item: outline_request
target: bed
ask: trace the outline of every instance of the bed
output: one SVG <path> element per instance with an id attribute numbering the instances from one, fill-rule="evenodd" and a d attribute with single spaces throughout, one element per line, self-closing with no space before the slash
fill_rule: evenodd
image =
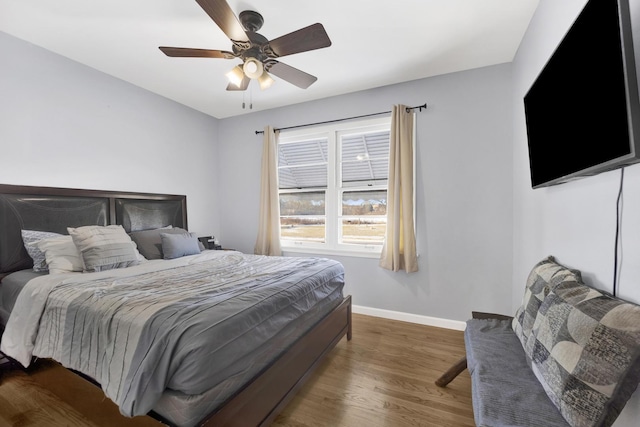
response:
<path id="1" fill-rule="evenodd" d="M 186 196 L 20 186 L 0 185 L 0 324 L 6 327 L 2 340 L 3 351 L 26 367 L 34 356 L 50 358 L 100 384 L 106 395 L 116 402 L 126 417 L 148 413 L 168 425 L 181 426 L 268 425 L 296 392 L 320 361 L 345 336 L 351 339 L 351 298 L 343 295 L 344 272 L 341 264 L 324 258 L 293 258 L 246 255 L 235 251 L 194 251 L 169 259 L 147 261 L 139 256 L 121 268 L 98 269 L 94 272 L 34 272 L 32 259 L 26 251 L 21 230 L 26 230 L 73 235 L 75 243 L 78 230 L 115 228 L 132 236 L 151 230 L 162 234 L 165 256 L 170 247 L 164 245 L 188 236 Z M 93 263 L 82 251 L 85 270 Z"/>

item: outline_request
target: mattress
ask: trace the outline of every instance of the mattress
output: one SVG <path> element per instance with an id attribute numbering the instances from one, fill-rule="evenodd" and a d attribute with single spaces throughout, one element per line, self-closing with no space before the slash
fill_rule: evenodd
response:
<path id="1" fill-rule="evenodd" d="M 151 261 L 138 266 L 97 273 L 76 273 L 42 276 L 29 281 L 17 298 L 2 341 L 2 350 L 27 366 L 33 356 L 52 358 L 95 379 L 126 416 L 141 415 L 153 410 L 177 425 L 190 426 L 229 398 L 316 323 L 343 300 L 344 270 L 339 262 L 321 258 L 264 257 L 223 251 L 206 251 L 199 255 L 172 260 Z"/>
<path id="2" fill-rule="evenodd" d="M 259 374 L 298 339 L 302 336 L 343 300 L 342 292 L 336 288 L 332 293 L 327 296 L 303 316 L 289 323 L 272 339 L 248 355 L 244 364 L 248 367 L 227 378 L 216 386 L 202 393 L 195 395 L 190 395 L 169 389 L 165 391 L 152 411 L 169 421 L 174 425 L 182 427 L 190 427 L 195 425 L 213 411 L 233 397 L 252 379 Z"/>

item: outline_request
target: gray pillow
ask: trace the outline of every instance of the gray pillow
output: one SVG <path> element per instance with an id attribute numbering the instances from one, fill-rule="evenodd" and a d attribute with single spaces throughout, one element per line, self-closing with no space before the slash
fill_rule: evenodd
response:
<path id="1" fill-rule="evenodd" d="M 29 230 L 21 230 L 21 233 L 25 248 L 28 254 L 33 260 L 33 272 L 48 272 L 48 266 L 47 266 L 44 252 L 38 248 L 37 243 L 44 239 L 62 236 L 58 233 L 41 231 Z"/>
<path id="2" fill-rule="evenodd" d="M 172 259 L 190 255 L 198 254 L 201 252 L 198 244 L 199 242 L 195 233 L 188 233 L 178 234 L 160 233 L 163 255 L 164 259 Z"/>
<path id="3" fill-rule="evenodd" d="M 161 233 L 172 234 L 182 234 L 187 233 L 187 230 L 177 227 L 174 228 L 168 227 L 155 229 L 131 232 L 129 235 L 133 241 L 137 244 L 137 248 L 144 257 L 149 260 L 158 259 L 163 259 L 162 247 L 162 243 L 160 235 Z"/>

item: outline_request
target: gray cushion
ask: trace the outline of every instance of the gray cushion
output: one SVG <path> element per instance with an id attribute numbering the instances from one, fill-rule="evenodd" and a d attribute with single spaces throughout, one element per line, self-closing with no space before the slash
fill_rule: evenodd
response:
<path id="1" fill-rule="evenodd" d="M 25 248 L 33 261 L 33 271 L 38 272 L 48 272 L 48 268 L 47 266 L 44 252 L 38 248 L 37 243 L 42 240 L 48 238 L 61 236 L 61 234 L 52 232 L 29 230 L 21 230 L 21 233 Z"/>
<path id="2" fill-rule="evenodd" d="M 163 259 L 162 247 L 162 243 L 160 235 L 161 233 L 172 234 L 180 234 L 187 233 L 187 230 L 177 227 L 174 228 L 168 227 L 163 228 L 139 231 L 129 233 L 129 235 L 133 241 L 137 244 L 137 248 L 144 257 L 149 260 L 158 259 Z"/>
<path id="3" fill-rule="evenodd" d="M 526 426 L 565 427 L 569 425 L 546 395 L 545 391 L 530 368 L 519 340 L 512 330 L 510 320 L 488 320 L 472 319 L 467 321 L 467 326 L 464 334 L 468 368 L 472 381 L 472 398 L 475 421 L 478 426 Z"/>
<path id="4" fill-rule="evenodd" d="M 200 252 L 199 242 L 195 233 L 186 233 L 178 234 L 160 233 L 163 255 L 164 259 L 172 259 L 190 255 L 199 254 Z"/>

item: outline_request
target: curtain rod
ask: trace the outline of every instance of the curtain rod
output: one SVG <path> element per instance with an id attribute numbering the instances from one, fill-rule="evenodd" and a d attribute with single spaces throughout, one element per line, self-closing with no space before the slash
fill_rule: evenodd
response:
<path id="1" fill-rule="evenodd" d="M 274 129 L 274 131 L 286 130 L 291 129 L 309 126 L 331 123 L 349 120 L 374 116 L 386 114 L 389 114 L 393 111 L 384 111 L 386 112 L 381 112 L 363 115 L 345 118 L 326 121 L 306 124 L 286 127 Z M 407 107 L 406 110 L 407 113 L 415 109 L 419 109 L 419 113 L 423 109 L 427 109 L 427 103 L 419 106 L 411 107 Z M 265 132 L 256 130 L 255 134 L 262 134 Z"/>

